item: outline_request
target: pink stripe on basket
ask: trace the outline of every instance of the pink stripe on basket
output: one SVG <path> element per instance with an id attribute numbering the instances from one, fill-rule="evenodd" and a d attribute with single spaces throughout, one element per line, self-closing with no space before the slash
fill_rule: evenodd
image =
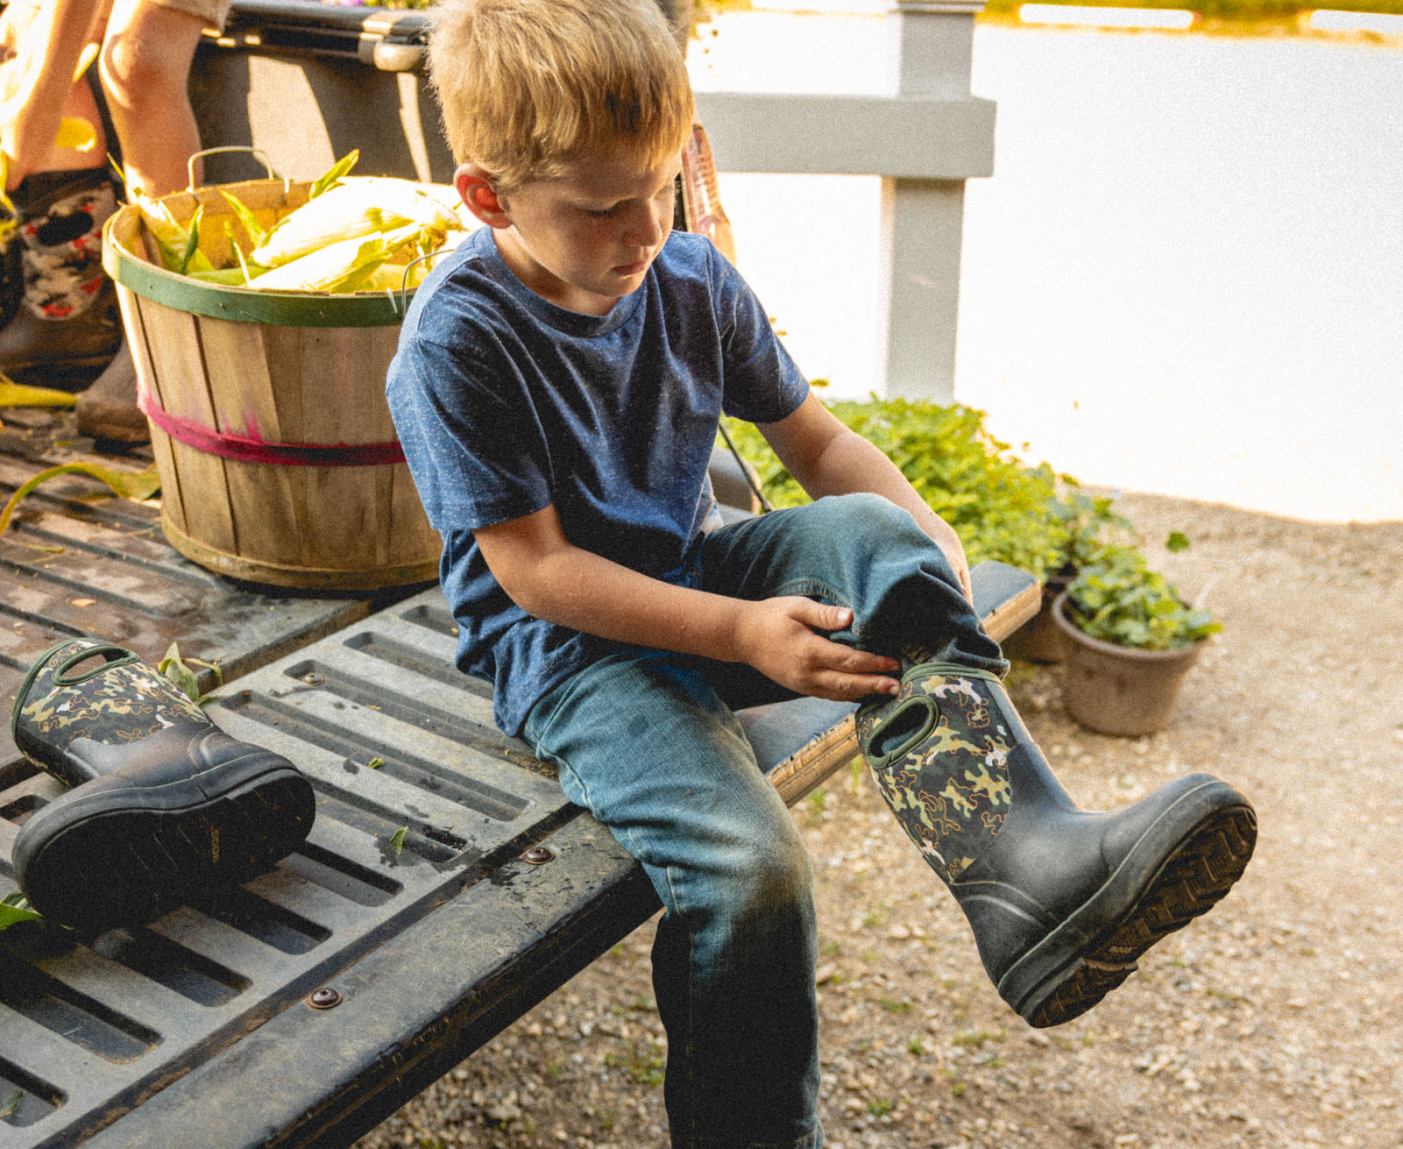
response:
<path id="1" fill-rule="evenodd" d="M 222 433 L 166 411 L 146 388 L 138 384 L 138 406 L 153 424 L 173 439 L 202 452 L 244 462 L 291 466 L 367 466 L 405 463 L 405 458 L 399 441 L 362 444 L 291 444 L 268 442 L 260 439 Z"/>

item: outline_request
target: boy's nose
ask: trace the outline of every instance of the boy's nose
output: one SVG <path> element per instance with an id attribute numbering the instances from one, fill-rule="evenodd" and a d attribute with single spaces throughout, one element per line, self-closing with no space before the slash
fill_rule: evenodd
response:
<path id="1" fill-rule="evenodd" d="M 625 236 L 625 241 L 643 247 L 654 246 L 663 236 L 662 222 L 650 204 L 640 206 L 640 210 L 632 214 Z"/>

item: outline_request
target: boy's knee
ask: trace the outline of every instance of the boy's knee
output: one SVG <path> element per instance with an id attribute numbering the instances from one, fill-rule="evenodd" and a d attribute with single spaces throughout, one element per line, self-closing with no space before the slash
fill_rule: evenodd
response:
<path id="1" fill-rule="evenodd" d="M 791 825 L 747 846 L 732 873 L 744 887 L 743 899 L 748 910 L 762 917 L 796 906 L 807 906 L 813 898 L 813 878 L 809 857 L 796 828 Z"/>
<path id="2" fill-rule="evenodd" d="M 894 541 L 907 540 L 923 547 L 930 541 L 909 512 L 880 495 L 869 493 L 854 493 L 822 498 L 812 505 L 812 509 L 819 518 L 818 530 L 826 537 L 850 550 L 866 547 L 884 552 Z"/>

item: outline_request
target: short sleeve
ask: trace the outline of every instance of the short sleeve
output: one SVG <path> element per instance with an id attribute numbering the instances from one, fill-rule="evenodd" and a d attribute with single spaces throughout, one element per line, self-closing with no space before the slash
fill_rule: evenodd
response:
<path id="1" fill-rule="evenodd" d="M 431 525 L 439 531 L 469 530 L 532 514 L 552 502 L 542 462 L 546 457 L 540 427 L 514 368 L 505 355 L 464 340 L 462 346 L 450 348 L 419 331 L 404 338 L 388 373 L 387 400 L 412 475 Z"/>
<path id="2" fill-rule="evenodd" d="M 778 336 L 763 305 L 739 272 L 719 253 L 714 254 L 714 290 L 724 366 L 723 412 L 756 423 L 775 422 L 794 412 L 808 395 L 809 384 Z"/>

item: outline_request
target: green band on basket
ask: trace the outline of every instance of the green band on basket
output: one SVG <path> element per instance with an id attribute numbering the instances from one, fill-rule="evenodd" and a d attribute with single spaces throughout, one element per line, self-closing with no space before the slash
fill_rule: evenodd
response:
<path id="1" fill-rule="evenodd" d="M 268 291 L 211 284 L 160 268 L 123 249 L 118 243 L 109 241 L 103 244 L 103 267 L 112 279 L 138 296 L 179 311 L 224 320 L 280 326 L 317 327 L 373 327 L 398 325 L 403 318 L 403 303 L 413 297 L 413 291 L 371 292 L 336 294 L 322 292 Z"/>

